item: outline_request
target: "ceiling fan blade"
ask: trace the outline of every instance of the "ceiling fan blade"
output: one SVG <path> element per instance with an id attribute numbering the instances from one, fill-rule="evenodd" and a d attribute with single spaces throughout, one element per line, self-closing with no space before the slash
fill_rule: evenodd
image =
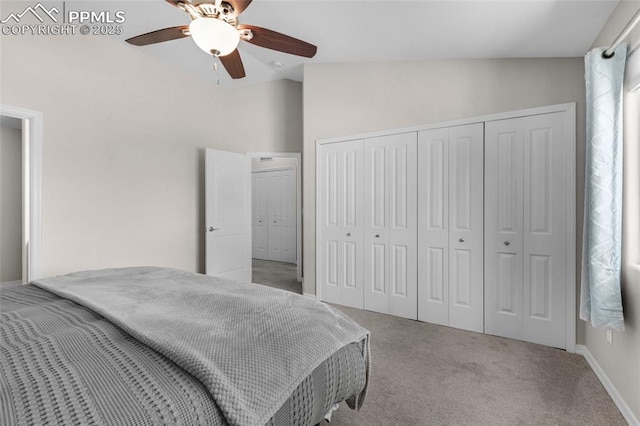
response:
<path id="1" fill-rule="evenodd" d="M 233 79 L 237 79 L 245 77 L 245 72 L 243 64 L 238 50 L 236 49 L 231 53 L 224 56 L 220 56 L 219 59 L 226 70 Z"/>
<path id="2" fill-rule="evenodd" d="M 251 30 L 254 37 L 246 41 L 255 45 L 299 56 L 311 58 L 316 54 L 317 50 L 316 46 L 298 39 L 267 29 L 251 25 L 238 25 L 237 29 L 241 29 Z"/>
<path id="3" fill-rule="evenodd" d="M 236 16 L 243 12 L 247 7 L 251 4 L 252 0 L 226 0 L 233 8 L 235 12 Z M 168 0 L 166 1 L 170 1 L 172 0 Z"/>
<path id="4" fill-rule="evenodd" d="M 183 30 L 190 28 L 187 26 L 175 26 L 177 27 L 172 27 L 154 31 L 133 37 L 126 40 L 129 43 L 137 46 L 141 46 L 163 42 L 171 40 L 183 38 L 189 36 L 184 34 Z"/>

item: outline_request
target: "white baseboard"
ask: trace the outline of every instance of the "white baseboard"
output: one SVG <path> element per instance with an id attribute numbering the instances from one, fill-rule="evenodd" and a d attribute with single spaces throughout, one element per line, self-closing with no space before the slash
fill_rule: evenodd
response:
<path id="1" fill-rule="evenodd" d="M 22 282 L 21 280 L 18 280 L 14 281 L 4 282 L 0 283 L 1 286 L 5 286 L 12 285 L 22 284 Z"/>
<path id="2" fill-rule="evenodd" d="M 303 293 L 304 296 L 310 298 L 315 299 L 313 300 L 317 299 L 317 296 L 315 294 L 309 293 Z"/>
<path id="3" fill-rule="evenodd" d="M 586 346 L 582 345 L 576 345 L 576 353 L 583 356 L 598 378 L 627 422 L 631 426 L 639 426 L 640 423 L 617 390 Z"/>

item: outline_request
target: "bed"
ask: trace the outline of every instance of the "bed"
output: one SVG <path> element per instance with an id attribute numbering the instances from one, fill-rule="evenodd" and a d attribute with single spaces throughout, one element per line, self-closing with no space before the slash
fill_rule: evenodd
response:
<path id="1" fill-rule="evenodd" d="M 241 283 L 168 268 L 134 267 L 81 272 L 35 281 L 28 285 L 7 285 L 0 289 L 1 336 L 0 343 L 0 425 L 52 424 L 109 425 L 314 425 L 330 414 L 338 402 L 345 401 L 351 409 L 360 409 L 365 398 L 369 375 L 369 333 L 336 309 L 306 297 L 260 285 Z"/>

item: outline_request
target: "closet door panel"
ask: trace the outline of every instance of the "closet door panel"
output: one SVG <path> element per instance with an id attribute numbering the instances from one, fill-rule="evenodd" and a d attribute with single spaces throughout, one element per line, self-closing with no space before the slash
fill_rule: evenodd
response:
<path id="1" fill-rule="evenodd" d="M 341 196 L 340 183 L 341 175 L 339 174 L 341 159 L 341 151 L 334 145 L 323 146 L 320 152 L 320 159 L 319 166 L 322 170 L 322 179 L 320 183 L 320 197 L 319 214 L 317 218 L 321 224 L 321 232 L 319 272 L 322 300 L 335 303 L 341 303 L 340 294 L 342 262 L 340 258 L 340 249 L 343 239 L 342 229 L 338 219 L 340 206 L 339 201 Z"/>
<path id="2" fill-rule="evenodd" d="M 268 214 L 268 244 L 269 260 L 278 261 L 283 261 L 282 248 L 282 239 L 280 222 L 281 218 L 282 195 L 281 184 L 282 178 L 281 173 L 277 171 L 266 172 L 268 176 L 267 181 L 267 188 L 268 194 L 267 198 Z"/>
<path id="3" fill-rule="evenodd" d="M 408 133 L 374 138 L 365 140 L 364 159 L 364 203 L 365 207 L 364 264 L 365 293 L 364 304 L 366 309 L 414 319 L 417 318 L 417 269 L 416 258 L 417 194 L 416 133 Z"/>
<path id="4" fill-rule="evenodd" d="M 363 209 L 362 152 L 363 140 L 357 140 L 335 144 L 323 145 L 320 150 L 321 179 L 319 183 L 320 203 L 318 208 L 321 234 L 320 238 L 319 273 L 322 300 L 363 309 L 363 218 L 362 213 Z"/>
<path id="5" fill-rule="evenodd" d="M 484 292 L 483 287 L 483 175 L 483 124 L 479 123 L 471 125 L 452 127 L 449 131 L 449 231 L 448 239 L 449 254 L 449 286 L 450 294 L 449 325 L 455 327 L 483 333 Z"/>
<path id="6" fill-rule="evenodd" d="M 524 140 L 522 127 L 516 119 L 491 122 L 485 123 L 485 248 L 484 252 L 485 262 L 484 276 L 485 302 L 485 333 L 507 337 L 518 338 L 522 335 L 523 271 L 523 190 L 523 146 Z"/>
<path id="7" fill-rule="evenodd" d="M 565 347 L 565 263 L 566 196 L 565 145 L 566 133 L 562 113 L 528 117 L 524 122 L 525 160 L 524 213 L 524 340 L 559 347 Z"/>
<path id="8" fill-rule="evenodd" d="M 418 303 L 418 320 L 444 325 L 448 325 L 449 299 L 448 228 L 449 216 L 448 191 L 449 171 L 448 148 L 449 132 L 447 128 L 418 132 L 418 227 L 418 276 L 419 280 Z"/>
<path id="9" fill-rule="evenodd" d="M 258 259 L 268 260 L 268 239 L 267 234 L 268 230 L 267 221 L 267 180 L 266 173 L 252 173 L 252 257 Z"/>
<path id="10" fill-rule="evenodd" d="M 388 262 L 388 236 L 389 188 L 387 174 L 389 152 L 387 148 L 388 142 L 388 137 L 365 139 L 364 154 L 364 212 L 365 220 L 364 243 L 364 280 L 365 284 L 364 297 L 364 305 L 365 309 L 383 313 L 389 313 L 389 275 L 387 266 Z"/>
<path id="11" fill-rule="evenodd" d="M 417 319 L 417 133 L 409 133 L 394 136 L 389 148 L 390 155 L 389 162 L 389 193 L 390 197 L 389 228 L 389 263 L 390 297 L 389 314 L 413 319 Z"/>
<path id="12" fill-rule="evenodd" d="M 280 184 L 281 194 L 280 221 L 281 243 L 281 251 L 282 261 L 292 263 L 296 263 L 296 219 L 295 215 L 296 197 L 296 186 L 294 169 L 287 169 L 280 172 L 281 176 Z"/>

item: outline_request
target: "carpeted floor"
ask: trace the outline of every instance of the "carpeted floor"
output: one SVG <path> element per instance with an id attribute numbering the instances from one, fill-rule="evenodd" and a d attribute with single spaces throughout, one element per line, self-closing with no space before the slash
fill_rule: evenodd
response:
<path id="1" fill-rule="evenodd" d="M 582 356 L 549 347 L 450 328 L 344 307 L 338 307 L 356 321 L 371 331 L 372 368 L 369 392 L 362 411 L 354 412 L 343 403 L 334 415 L 331 426 L 380 425 L 626 425 L 625 421 L 601 384 Z"/>
<path id="2" fill-rule="evenodd" d="M 476 425 L 627 425 L 618 410 L 582 356 L 543 346 L 404 319 L 346 307 L 336 306 L 371 332 L 372 367 L 369 392 L 362 411 L 358 412 L 351 410 L 343 403 L 334 414 L 330 426 Z M 254 281 L 301 293 L 301 285 L 295 281 L 295 265 L 254 260 Z"/>
<path id="3" fill-rule="evenodd" d="M 296 276 L 296 265 L 291 263 L 287 263 L 263 260 L 256 259 L 252 259 L 252 282 L 255 283 L 267 285 L 300 294 L 302 294 L 302 283 L 297 281 Z"/>

